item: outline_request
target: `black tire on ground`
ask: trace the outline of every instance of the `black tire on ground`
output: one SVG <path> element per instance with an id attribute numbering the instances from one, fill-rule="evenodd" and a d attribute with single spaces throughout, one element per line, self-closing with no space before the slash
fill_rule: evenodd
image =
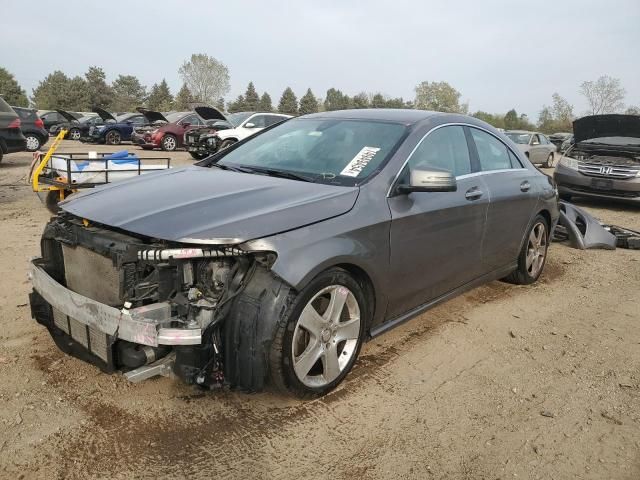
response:
<path id="1" fill-rule="evenodd" d="M 544 168 L 551 168 L 553 165 L 554 158 L 554 154 L 552 153 L 551 152 L 547 158 L 547 159 L 543 165 Z"/>
<path id="2" fill-rule="evenodd" d="M 66 137 L 72 140 L 79 140 L 81 135 L 81 133 L 80 129 L 76 128 L 71 128 L 73 129 L 70 129 Z"/>
<path id="3" fill-rule="evenodd" d="M 537 214 L 528 230 L 520 253 L 518 257 L 516 270 L 502 280 L 506 282 L 521 285 L 527 285 L 533 283 L 537 280 L 544 269 L 550 237 L 549 229 L 549 225 L 545 217 Z M 537 269 L 533 270 L 527 264 L 527 256 L 535 254 L 537 255 L 542 254 L 541 263 Z M 541 246 L 532 245 L 532 237 L 536 237 L 536 232 L 539 232 L 542 227 Z"/>
<path id="4" fill-rule="evenodd" d="M 220 151 L 225 149 L 234 144 L 238 142 L 237 141 L 233 139 L 227 139 L 222 142 L 219 148 Z"/>
<path id="5" fill-rule="evenodd" d="M 33 134 L 26 134 L 25 137 L 27 141 L 26 144 L 26 150 L 30 152 L 32 152 L 36 151 L 40 148 L 41 144 L 40 138 Z"/>
<path id="6" fill-rule="evenodd" d="M 320 274 L 298 293 L 293 301 L 284 312 L 277 325 L 274 339 L 269 352 L 269 369 L 271 381 L 279 390 L 300 398 L 312 398 L 325 394 L 337 386 L 345 377 L 351 369 L 357 358 L 361 347 L 370 315 L 363 287 L 345 270 L 338 268 L 332 268 Z M 299 319 L 303 310 L 311 299 L 323 289 L 332 286 L 345 286 L 352 293 L 356 300 L 360 311 L 360 321 L 359 332 L 356 345 L 352 355 L 348 362 L 333 381 L 325 385 L 317 387 L 312 387 L 301 382 L 296 373 L 293 366 L 294 354 L 294 333 Z M 320 358 L 317 362 L 322 367 Z"/>
<path id="7" fill-rule="evenodd" d="M 201 160 L 210 155 L 206 153 L 190 152 L 189 152 L 192 157 L 193 158 L 197 160 Z"/>
<path id="8" fill-rule="evenodd" d="M 121 142 L 121 136 L 119 132 L 115 130 L 110 130 L 105 136 L 105 143 L 108 145 L 119 145 Z"/>
<path id="9" fill-rule="evenodd" d="M 166 151 L 175 151 L 178 145 L 177 143 L 177 139 L 174 135 L 168 134 L 167 134 L 162 138 L 161 145 L 163 150 Z"/>
<path id="10" fill-rule="evenodd" d="M 153 147 L 149 146 L 142 146 L 140 147 L 144 150 L 153 150 Z"/>

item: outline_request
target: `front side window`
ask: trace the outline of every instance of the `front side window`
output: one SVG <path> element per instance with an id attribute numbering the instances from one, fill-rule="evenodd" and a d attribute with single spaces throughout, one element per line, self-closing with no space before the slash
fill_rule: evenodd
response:
<path id="1" fill-rule="evenodd" d="M 493 136 L 481 130 L 474 128 L 469 128 L 477 150 L 481 171 L 487 171 L 507 169 L 512 168 L 508 148 L 503 143 Z"/>
<path id="2" fill-rule="evenodd" d="M 358 120 L 330 119 L 304 119 L 300 118 L 285 122 L 253 137 L 251 141 L 241 144 L 222 156 L 217 164 L 238 168 L 272 170 L 304 174 L 311 177 L 318 182 L 349 186 L 359 184 L 379 171 L 405 135 L 407 128 L 403 124 Z"/>
<path id="3" fill-rule="evenodd" d="M 251 123 L 256 128 L 263 128 L 267 126 L 266 124 L 266 120 L 267 116 L 263 115 L 257 115 L 252 117 L 248 120 L 247 124 Z"/>
<path id="4" fill-rule="evenodd" d="M 227 116 L 228 121 L 235 127 L 237 127 L 243 123 L 248 117 L 252 115 L 252 112 L 236 112 L 238 113 L 233 113 Z"/>
<path id="5" fill-rule="evenodd" d="M 189 115 L 182 120 L 181 119 L 180 124 L 187 124 L 187 123 L 191 125 L 201 125 L 200 118 L 196 115 Z"/>
<path id="6" fill-rule="evenodd" d="M 408 163 L 409 169 L 413 169 L 428 170 L 433 169 L 446 170 L 451 172 L 456 176 L 468 174 L 471 172 L 471 165 L 468 147 L 464 131 L 462 126 L 446 126 L 438 129 L 428 134 L 418 146 L 411 156 Z"/>

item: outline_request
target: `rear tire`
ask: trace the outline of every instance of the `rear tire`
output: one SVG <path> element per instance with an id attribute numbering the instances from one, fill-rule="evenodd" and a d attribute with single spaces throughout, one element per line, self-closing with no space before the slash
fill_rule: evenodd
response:
<path id="1" fill-rule="evenodd" d="M 38 150 L 41 146 L 41 142 L 39 138 L 35 135 L 31 134 L 27 134 L 26 136 L 25 134 L 26 142 L 26 150 L 30 152 L 34 152 Z"/>
<path id="2" fill-rule="evenodd" d="M 550 153 L 546 161 L 542 166 L 545 168 L 550 168 L 553 166 L 554 158 L 554 154 L 552 153 Z"/>
<path id="3" fill-rule="evenodd" d="M 515 284 L 524 285 L 532 284 L 538 279 L 542 272 L 546 261 L 549 242 L 549 226 L 547 220 L 541 215 L 537 215 L 528 231 L 521 251 L 518 257 L 518 265 L 515 271 L 503 279 L 506 282 Z"/>
<path id="4" fill-rule="evenodd" d="M 279 320 L 269 356 L 269 371 L 273 384 L 282 391 L 300 398 L 311 398 L 323 395 L 337 386 L 346 376 L 354 364 L 360 351 L 369 317 L 368 306 L 362 286 L 347 272 L 338 268 L 332 268 L 318 275 L 298 294 Z"/>
<path id="5" fill-rule="evenodd" d="M 166 151 L 175 151 L 177 147 L 177 139 L 174 135 L 168 134 L 167 134 L 162 138 L 161 145 L 163 150 Z"/>
<path id="6" fill-rule="evenodd" d="M 118 145 L 122 142 L 120 133 L 115 130 L 110 130 L 105 136 L 105 143 L 108 145 Z"/>
<path id="7" fill-rule="evenodd" d="M 203 153 L 193 152 L 189 152 L 192 157 L 193 158 L 197 160 L 201 160 L 209 156 L 209 154 Z"/>

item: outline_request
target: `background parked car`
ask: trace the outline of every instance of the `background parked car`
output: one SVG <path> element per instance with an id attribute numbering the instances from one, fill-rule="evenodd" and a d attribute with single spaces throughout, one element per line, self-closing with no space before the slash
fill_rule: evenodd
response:
<path id="1" fill-rule="evenodd" d="M 565 153 L 573 143 L 574 141 L 574 136 L 573 134 L 568 137 L 568 138 L 564 140 L 559 149 L 560 154 L 561 153 Z"/>
<path id="2" fill-rule="evenodd" d="M 76 112 L 72 113 L 62 110 L 56 110 L 60 115 L 64 117 L 66 121 L 52 126 L 49 130 L 49 134 L 53 136 L 57 136 L 61 129 L 68 131 L 64 138 L 74 140 L 79 140 L 81 135 L 82 124 L 87 121 L 87 119 L 93 117 L 81 116 Z"/>
<path id="3" fill-rule="evenodd" d="M 166 123 L 151 132 L 146 132 L 139 140 L 139 145 L 144 149 L 148 149 L 161 148 L 166 151 L 172 151 L 183 147 L 184 136 L 186 131 L 192 128 L 202 127 L 206 126 L 206 120 L 225 120 L 225 116 L 218 110 L 212 107 L 198 107 L 197 112 L 174 112 L 166 115 Z"/>
<path id="4" fill-rule="evenodd" d="M 214 153 L 218 150 L 220 143 L 217 133 L 222 130 L 234 129 L 234 125 L 229 122 L 226 118 L 224 120 L 216 119 L 206 120 L 206 126 L 202 127 L 189 129 L 185 132 L 184 139 L 184 145 L 194 159 L 202 159 Z M 196 112 L 202 115 L 205 113 L 198 110 L 204 107 L 195 107 Z"/>
<path id="5" fill-rule="evenodd" d="M 292 116 L 282 114 L 255 112 L 237 112 L 227 116 L 227 120 L 235 127 L 218 133 L 218 137 L 220 141 L 219 149 L 223 149 L 256 133 L 262 129 L 290 118 Z"/>
<path id="6" fill-rule="evenodd" d="M 575 142 L 561 159 L 554 172 L 554 177 L 561 197 L 568 200 L 573 196 L 583 196 L 614 199 L 622 199 L 640 204 L 640 116 L 611 114 L 589 116 L 573 121 Z"/>
<path id="7" fill-rule="evenodd" d="M 144 115 L 140 113 L 126 113 L 115 117 L 104 109 L 93 109 L 105 120 L 105 124 L 101 126 L 90 126 L 87 137 L 81 139 L 90 143 L 104 143 L 110 145 L 119 145 L 122 141 L 131 141 L 131 135 L 135 126 L 141 126 L 148 122 Z"/>
<path id="8" fill-rule="evenodd" d="M 39 115 L 43 122 L 45 128 L 49 133 L 52 126 L 64 123 L 69 122 L 69 119 L 61 114 L 60 115 L 60 111 L 48 111 L 40 114 Z M 75 112 L 66 112 L 76 119 L 81 117 L 82 115 Z"/>
<path id="9" fill-rule="evenodd" d="M 546 168 L 553 166 L 554 154 L 556 151 L 556 146 L 550 142 L 543 133 L 518 130 L 505 131 L 506 136 L 511 139 L 533 164 L 539 164 Z"/>
<path id="10" fill-rule="evenodd" d="M 6 102 L 1 96 L 0 98 L 0 163 L 5 154 L 22 151 L 26 150 L 26 139 L 20 129 L 21 125 L 21 121 L 18 115 Z"/>
<path id="11" fill-rule="evenodd" d="M 564 141 L 568 138 L 572 136 L 572 134 L 568 132 L 558 132 L 552 134 L 548 136 L 549 141 L 555 145 L 557 149 L 557 151 L 560 151 L 561 146 Z"/>
<path id="12" fill-rule="evenodd" d="M 49 136 L 48 132 L 46 131 L 42 120 L 38 115 L 36 110 L 34 109 L 19 107 L 12 107 L 20 118 L 21 122 L 20 128 L 26 139 L 26 150 L 32 152 L 40 149 L 41 146 L 47 143 Z"/>

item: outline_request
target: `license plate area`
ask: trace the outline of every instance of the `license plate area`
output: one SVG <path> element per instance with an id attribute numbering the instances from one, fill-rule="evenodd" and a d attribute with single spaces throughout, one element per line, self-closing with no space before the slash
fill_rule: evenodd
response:
<path id="1" fill-rule="evenodd" d="M 609 179 L 601 179 L 595 178 L 591 180 L 591 187 L 598 190 L 612 190 L 613 188 L 613 181 Z"/>

